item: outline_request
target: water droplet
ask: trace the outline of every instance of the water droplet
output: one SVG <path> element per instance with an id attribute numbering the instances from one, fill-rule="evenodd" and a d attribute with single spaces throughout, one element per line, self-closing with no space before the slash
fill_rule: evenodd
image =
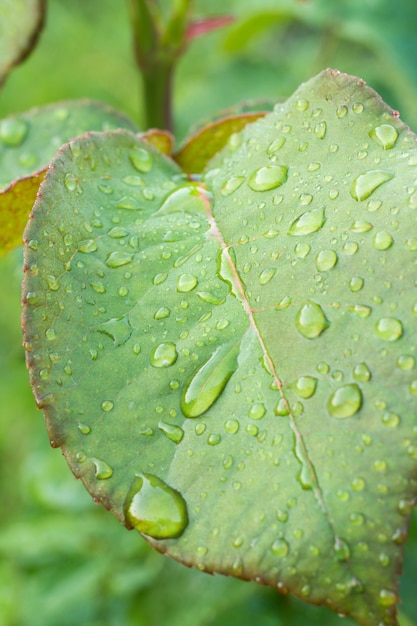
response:
<path id="1" fill-rule="evenodd" d="M 184 432 L 181 427 L 176 425 L 170 424 L 160 421 L 158 425 L 159 430 L 160 430 L 165 434 L 168 439 L 172 441 L 176 444 L 180 443 L 184 436 Z"/>
<path id="2" fill-rule="evenodd" d="M 373 245 L 376 249 L 381 250 L 386 250 L 391 247 L 393 243 L 393 239 L 390 233 L 384 231 L 376 233 L 373 239 Z"/>
<path id="3" fill-rule="evenodd" d="M 364 279 L 358 276 L 353 276 L 349 283 L 349 287 L 352 292 L 356 292 L 361 290 L 363 288 L 364 284 Z"/>
<path id="4" fill-rule="evenodd" d="M 266 408 L 264 404 L 262 403 L 254 403 L 250 408 L 248 412 L 248 417 L 255 420 L 259 420 L 260 419 L 264 416 L 266 412 Z"/>
<path id="5" fill-rule="evenodd" d="M 331 395 L 328 401 L 327 406 L 328 411 L 331 416 L 337 418 L 341 418 L 341 419 L 350 417 L 356 414 L 362 406 L 362 394 L 358 385 L 354 383 L 344 385 L 336 389 Z"/>
<path id="6" fill-rule="evenodd" d="M 224 196 L 229 196 L 241 186 L 245 179 L 243 176 L 233 176 L 224 182 L 221 188 L 221 194 Z"/>
<path id="7" fill-rule="evenodd" d="M 315 259 L 315 263 L 318 270 L 322 272 L 327 271 L 331 269 L 336 265 L 338 258 L 336 252 L 332 250 L 323 250 L 319 252 Z"/>
<path id="8" fill-rule="evenodd" d="M 272 279 L 276 272 L 276 268 L 266 268 L 260 273 L 258 277 L 258 281 L 261 285 L 265 285 L 266 284 Z"/>
<path id="9" fill-rule="evenodd" d="M 285 143 L 286 139 L 283 137 L 278 137 L 271 142 L 266 151 L 268 155 L 271 155 L 280 150 Z"/>
<path id="10" fill-rule="evenodd" d="M 281 165 L 271 165 L 267 166 L 264 166 L 254 171 L 249 178 L 248 183 L 249 187 L 255 191 L 266 191 L 274 189 L 280 186 L 286 182 L 288 177 L 288 167 Z"/>
<path id="11" fill-rule="evenodd" d="M 101 480 L 105 480 L 111 478 L 113 474 L 113 470 L 111 466 L 101 459 L 97 458 L 90 458 L 91 462 L 95 465 L 95 475 L 96 479 Z"/>
<path id="12" fill-rule="evenodd" d="M 345 105 L 341 105 L 337 107 L 336 112 L 336 116 L 340 119 L 341 119 L 346 116 L 347 112 L 348 114 L 348 109 Z"/>
<path id="13" fill-rule="evenodd" d="M 414 368 L 415 364 L 415 360 L 413 356 L 409 355 L 402 355 L 397 358 L 396 364 L 399 369 L 405 370 L 409 370 Z"/>
<path id="14" fill-rule="evenodd" d="M 356 114 L 360 114 L 364 109 L 364 105 L 361 103 L 357 102 L 352 105 L 352 111 Z"/>
<path id="15" fill-rule="evenodd" d="M 353 181 L 350 190 L 351 195 L 355 200 L 360 201 L 367 199 L 380 185 L 394 178 L 394 174 L 383 170 L 371 170 L 356 177 Z"/>
<path id="16" fill-rule="evenodd" d="M 338 537 L 337 536 L 335 542 L 334 546 L 334 550 L 336 558 L 340 561 L 346 561 L 349 559 L 350 555 L 350 550 L 349 546 L 346 541 Z"/>
<path id="17" fill-rule="evenodd" d="M 275 307 L 276 310 L 282 310 L 288 308 L 291 304 L 291 299 L 289 296 L 285 296 Z"/>
<path id="18" fill-rule="evenodd" d="M 237 359 L 239 352 L 239 344 L 235 342 L 229 342 L 218 348 L 206 362 L 193 376 L 184 389 L 181 399 L 181 408 L 185 416 L 189 418 L 198 417 L 210 408 L 214 402 L 218 399 L 237 366 Z"/>
<path id="19" fill-rule="evenodd" d="M 271 547 L 271 552 L 278 558 L 283 558 L 287 556 L 289 552 L 289 546 L 286 540 L 282 538 L 277 538 L 273 543 Z"/>
<path id="20" fill-rule="evenodd" d="M 88 435 L 91 431 L 91 427 L 86 424 L 82 423 L 78 423 L 78 428 L 81 434 L 86 435 Z"/>
<path id="21" fill-rule="evenodd" d="M 392 412 L 387 412 L 382 416 L 382 420 L 383 425 L 389 428 L 395 428 L 399 425 L 400 421 L 400 418 L 396 413 Z"/>
<path id="22" fill-rule="evenodd" d="M 351 483 L 351 486 L 354 491 L 361 491 L 365 488 L 366 484 L 365 480 L 363 478 L 357 477 L 353 479 Z"/>
<path id="23" fill-rule="evenodd" d="M 117 268 L 131 263 L 133 259 L 133 254 L 126 252 L 117 250 L 110 253 L 107 257 L 105 262 L 108 267 L 113 268 Z"/>
<path id="24" fill-rule="evenodd" d="M 381 318 L 377 323 L 375 327 L 375 331 L 378 337 L 385 341 L 389 341 L 390 342 L 398 340 L 403 334 L 403 330 L 402 323 L 398 319 L 389 317 L 387 318 Z"/>
<path id="25" fill-rule="evenodd" d="M 367 365 L 363 362 L 364 363 L 360 363 L 354 367 L 353 372 L 353 378 L 359 382 L 368 382 L 371 378 L 371 373 Z"/>
<path id="26" fill-rule="evenodd" d="M 239 424 L 238 420 L 234 419 L 228 419 L 224 424 L 225 431 L 230 434 L 234 434 L 238 432 L 239 428 Z"/>
<path id="27" fill-rule="evenodd" d="M 383 589 L 379 591 L 379 604 L 384 607 L 390 607 L 396 604 L 398 601 L 397 597 L 395 592 L 389 590 Z"/>
<path id="28" fill-rule="evenodd" d="M 177 361 L 178 355 L 175 344 L 170 342 L 165 342 L 158 345 L 152 350 L 150 358 L 150 362 L 153 367 L 158 368 L 166 368 L 171 366 Z"/>
<path id="29" fill-rule="evenodd" d="M 386 554 L 382 552 L 382 553 L 379 554 L 379 561 L 382 566 L 385 567 L 389 566 L 390 562 L 390 557 Z"/>
<path id="30" fill-rule="evenodd" d="M 102 402 L 101 407 L 103 411 L 108 412 L 112 410 L 114 406 L 114 403 L 111 401 L 107 400 Z"/>
<path id="31" fill-rule="evenodd" d="M 357 304 L 359 305 L 348 306 L 348 310 L 356 315 L 360 318 L 365 318 L 369 316 L 370 315 L 372 311 L 371 307 L 369 307 L 365 305 Z"/>
<path id="32" fill-rule="evenodd" d="M 281 398 L 278 402 L 276 406 L 274 411 L 277 416 L 285 416 L 289 415 L 288 403 L 287 402 L 284 398 Z"/>
<path id="33" fill-rule="evenodd" d="M 294 252 L 297 257 L 301 259 L 303 259 L 307 257 L 311 250 L 311 246 L 306 242 L 298 242 L 294 248 Z"/>
<path id="34" fill-rule="evenodd" d="M 296 108 L 301 111 L 303 111 L 307 110 L 309 106 L 309 102 L 306 99 L 300 98 L 296 100 Z"/>
<path id="35" fill-rule="evenodd" d="M 153 164 L 153 160 L 152 156 L 149 151 L 143 148 L 138 147 L 133 149 L 129 153 L 129 158 L 132 164 L 136 170 L 142 173 L 146 173 L 150 171 Z"/>
<path id="36" fill-rule="evenodd" d="M 317 379 L 313 377 L 309 376 L 301 376 L 293 383 L 289 386 L 302 398 L 307 399 L 313 396 L 316 390 L 317 384 Z"/>
<path id="37" fill-rule="evenodd" d="M 367 232 L 370 230 L 372 230 L 373 226 L 371 223 L 364 220 L 357 220 L 351 225 L 350 229 L 352 232 L 359 233 Z"/>
<path id="38" fill-rule="evenodd" d="M 11 119 L 5 119 L 0 122 L 0 139 L 5 145 L 12 146 L 19 146 L 23 141 L 27 134 L 28 130 L 28 126 L 27 122 L 22 119 L 13 118 Z"/>
<path id="39" fill-rule="evenodd" d="M 98 247 L 96 241 L 92 239 L 88 239 L 90 240 L 85 240 L 80 242 L 78 246 L 78 250 L 81 252 L 86 253 L 90 253 L 96 251 L 97 251 Z"/>
<path id="40" fill-rule="evenodd" d="M 119 318 L 113 318 L 108 321 L 101 324 L 95 329 L 100 333 L 104 334 L 111 338 L 115 347 L 118 347 L 124 344 L 130 337 L 133 331 L 129 319 L 127 315 L 123 317 Z"/>
<path id="41" fill-rule="evenodd" d="M 218 445 L 221 441 L 221 435 L 217 433 L 215 434 L 210 434 L 207 440 L 207 443 L 212 446 Z"/>
<path id="42" fill-rule="evenodd" d="M 154 315 L 154 319 L 157 320 L 168 318 L 170 315 L 170 309 L 166 307 L 162 307 L 156 311 Z"/>
<path id="43" fill-rule="evenodd" d="M 327 131 L 327 125 L 325 121 L 324 121 L 317 124 L 314 129 L 314 134 L 315 134 L 317 138 L 322 139 L 320 140 L 324 139 Z"/>
<path id="44" fill-rule="evenodd" d="M 388 124 L 383 124 L 376 127 L 369 132 L 369 136 L 375 140 L 386 150 L 393 148 L 398 138 L 398 132 L 392 125 Z"/>
<path id="45" fill-rule="evenodd" d="M 321 307 L 313 301 L 308 301 L 298 312 L 295 319 L 295 324 L 297 329 L 301 335 L 308 339 L 313 339 L 319 337 L 330 325 Z"/>
<path id="46" fill-rule="evenodd" d="M 186 504 L 181 494 L 154 475 L 144 473 L 136 476 L 129 490 L 124 507 L 126 520 L 130 526 L 135 528 L 139 531 L 156 539 L 166 539 L 179 537 L 184 531 L 188 524 L 188 517 Z"/>
<path id="47" fill-rule="evenodd" d="M 297 236 L 304 236 L 316 232 L 321 229 L 326 220 L 324 208 L 317 208 L 302 214 L 292 223 L 288 232 L 288 235 Z"/>
<path id="48" fill-rule="evenodd" d="M 177 288 L 176 286 L 178 292 L 189 292 L 193 290 L 198 284 L 198 280 L 195 275 L 186 273 L 187 274 L 182 274 L 178 277 L 177 282 Z"/>

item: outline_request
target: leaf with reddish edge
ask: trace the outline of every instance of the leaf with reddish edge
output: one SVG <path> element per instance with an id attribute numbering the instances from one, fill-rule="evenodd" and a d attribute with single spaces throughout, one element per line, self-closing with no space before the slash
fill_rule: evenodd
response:
<path id="1" fill-rule="evenodd" d="M 139 134 L 140 137 L 150 145 L 151 145 L 162 153 L 169 157 L 172 154 L 174 145 L 174 138 L 172 134 L 168 131 L 161 130 L 157 129 L 149 129 L 143 133 Z"/>
<path id="2" fill-rule="evenodd" d="M 266 115 L 266 112 L 253 112 L 255 113 L 244 114 L 227 117 L 208 124 L 201 129 L 194 135 L 188 138 L 182 146 L 173 156 L 174 160 L 188 173 L 201 173 L 207 165 L 210 160 L 224 147 L 232 135 L 239 132 L 247 125 Z"/>
<path id="3" fill-rule="evenodd" d="M 225 16 L 220 16 L 208 18 L 205 19 L 192 21 L 188 26 L 186 34 L 186 39 L 188 43 L 192 40 L 205 34 L 223 27 L 228 25 L 234 22 L 236 18 L 232 15 L 223 15 Z"/>

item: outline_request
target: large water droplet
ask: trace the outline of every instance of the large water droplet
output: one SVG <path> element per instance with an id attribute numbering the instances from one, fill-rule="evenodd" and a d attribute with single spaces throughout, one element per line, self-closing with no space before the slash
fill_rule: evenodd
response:
<path id="1" fill-rule="evenodd" d="M 176 362 L 178 355 L 175 344 L 170 342 L 166 342 L 158 345 L 152 350 L 150 358 L 150 362 L 153 367 L 158 368 L 164 368 L 172 366 Z"/>
<path id="2" fill-rule="evenodd" d="M 369 132 L 369 136 L 375 140 L 386 150 L 393 148 L 398 138 L 398 132 L 392 125 L 388 124 L 383 124 L 376 127 Z"/>
<path id="3" fill-rule="evenodd" d="M 26 121 L 16 118 L 11 119 L 4 119 L 0 124 L 0 139 L 5 145 L 12 146 L 19 146 L 25 138 L 28 131 L 28 125 Z"/>
<path id="4" fill-rule="evenodd" d="M 341 418 L 341 419 L 350 417 L 356 414 L 362 406 L 362 394 L 358 385 L 354 383 L 344 385 L 336 389 L 331 395 L 328 401 L 327 406 L 328 411 L 331 416 L 337 418 Z"/>
<path id="5" fill-rule="evenodd" d="M 398 340 L 402 336 L 403 332 L 403 328 L 402 324 L 399 319 L 388 317 L 386 318 L 381 318 L 377 323 L 375 327 L 375 331 L 378 337 L 385 341 L 389 341 L 390 342 Z"/>
<path id="6" fill-rule="evenodd" d="M 255 191 L 266 191 L 274 189 L 280 186 L 286 182 L 288 177 L 288 167 L 281 165 L 271 165 L 267 166 L 264 166 L 254 171 L 249 178 L 248 184 L 251 189 Z"/>
<path id="7" fill-rule="evenodd" d="M 294 236 L 304 236 L 316 232 L 321 229 L 321 228 L 325 222 L 325 213 L 324 208 L 318 208 L 301 214 L 291 225 L 288 234 Z"/>
<path id="8" fill-rule="evenodd" d="M 220 396 L 228 381 L 236 369 L 237 365 L 237 359 L 239 352 L 239 344 L 235 342 L 229 342 L 218 348 L 206 362 L 193 376 L 184 389 L 181 399 L 181 408 L 185 417 L 192 418 L 198 417 L 208 410 Z"/>
<path id="9" fill-rule="evenodd" d="M 320 305 L 312 301 L 308 301 L 298 312 L 295 319 L 295 324 L 297 329 L 301 335 L 308 339 L 312 339 L 316 338 L 324 332 L 330 325 Z"/>
<path id="10" fill-rule="evenodd" d="M 132 164 L 136 170 L 142 173 L 146 173 L 150 171 L 153 164 L 153 160 L 152 156 L 149 151 L 143 148 L 138 147 L 133 149 L 129 153 L 129 158 Z"/>
<path id="11" fill-rule="evenodd" d="M 393 173 L 382 170 L 371 170 L 356 177 L 353 181 L 350 190 L 351 195 L 356 201 L 361 201 L 366 199 L 381 185 L 395 177 Z"/>
<path id="12" fill-rule="evenodd" d="M 184 531 L 188 524 L 188 517 L 186 504 L 181 494 L 154 475 L 144 473 L 136 476 L 130 488 L 125 502 L 124 509 L 127 523 L 138 531 L 156 539 L 178 538 Z"/>

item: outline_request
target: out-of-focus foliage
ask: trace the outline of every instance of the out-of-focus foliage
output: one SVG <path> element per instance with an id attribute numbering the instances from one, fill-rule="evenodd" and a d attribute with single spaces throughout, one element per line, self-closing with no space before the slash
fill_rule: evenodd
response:
<path id="1" fill-rule="evenodd" d="M 0 622 L 5 626 L 206 626 L 338 626 L 354 626 L 352 621 L 282 596 L 256 585 L 189 570 L 152 551 L 135 533 L 127 533 L 111 516 L 93 504 L 80 484 L 75 482 L 59 452 L 50 451 L 40 412 L 36 412 L 21 349 L 20 308 L 21 254 L 17 250 L 0 261 L 0 288 L 3 295 L 0 308 L 0 491 L 3 497 L 0 512 Z M 245 99 L 286 96 L 302 81 L 328 65 L 362 77 L 381 93 L 390 105 L 401 110 L 402 118 L 417 131 L 417 35 L 417 4 L 410 0 L 360 0 L 228 0 L 195 1 L 200 14 L 235 13 L 235 24 L 196 40 L 177 68 L 176 117 L 180 136 L 201 117 Z M 92 97 L 105 102 L 140 120 L 140 86 L 131 49 L 128 14 L 124 4 L 108 0 L 94 1 L 76 0 L 50 0 L 48 23 L 32 56 L 11 74 L 0 95 L 0 118 L 42 104 L 69 98 Z M 401 594 L 403 598 L 400 626 L 416 626 L 415 582 L 417 578 L 417 519 L 415 515 L 407 548 Z"/>

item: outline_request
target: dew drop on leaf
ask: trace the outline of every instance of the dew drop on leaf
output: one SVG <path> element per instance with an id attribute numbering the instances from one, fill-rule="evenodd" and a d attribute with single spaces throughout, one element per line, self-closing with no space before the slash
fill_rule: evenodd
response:
<path id="1" fill-rule="evenodd" d="M 258 281 L 261 285 L 265 285 L 266 284 L 272 279 L 276 272 L 276 268 L 266 268 L 260 273 L 258 277 Z"/>
<path id="2" fill-rule="evenodd" d="M 152 156 L 149 151 L 142 148 L 137 147 L 129 152 L 129 158 L 132 164 L 136 170 L 142 173 L 147 173 L 152 169 L 153 161 Z"/>
<path id="3" fill-rule="evenodd" d="M 198 284 L 198 280 L 196 276 L 192 274 L 185 273 L 180 275 L 177 280 L 177 288 L 176 286 L 178 292 L 189 292 L 193 290 Z"/>
<path id="4" fill-rule="evenodd" d="M 392 149 L 396 142 L 398 138 L 398 132 L 392 125 L 388 124 L 383 124 L 376 127 L 369 132 L 369 136 L 373 139 L 377 141 L 385 150 Z"/>
<path id="5" fill-rule="evenodd" d="M 248 412 L 248 417 L 255 420 L 259 420 L 260 419 L 265 415 L 266 411 L 265 405 L 262 403 L 254 403 L 250 408 Z"/>
<path id="6" fill-rule="evenodd" d="M 14 147 L 18 146 L 22 143 L 26 136 L 28 132 L 28 126 L 27 122 L 21 119 L 16 118 L 12 119 L 7 119 L 3 120 L 0 124 L 0 139 L 5 145 Z"/>
<path id="7" fill-rule="evenodd" d="M 110 253 L 105 261 L 106 265 L 110 268 L 117 268 L 131 263 L 133 259 L 133 254 L 126 252 L 117 250 Z"/>
<path id="8" fill-rule="evenodd" d="M 340 419 L 348 418 L 356 414 L 362 406 L 362 394 L 358 385 L 354 383 L 350 384 L 342 385 L 333 392 L 330 397 L 327 404 L 327 408 L 330 415 L 335 418 L 342 418 Z"/>
<path id="9" fill-rule="evenodd" d="M 186 504 L 181 494 L 169 486 L 155 475 L 143 473 L 137 475 L 132 483 L 125 501 L 124 510 L 127 523 L 138 531 L 156 539 L 177 538 L 183 533 L 188 524 L 188 517 Z"/>
<path id="10" fill-rule="evenodd" d="M 288 167 L 281 165 L 267 165 L 269 166 L 264 166 L 254 171 L 249 178 L 248 184 L 251 189 L 255 191 L 266 191 L 274 189 L 282 185 L 287 181 L 288 173 Z"/>
<path id="11" fill-rule="evenodd" d="M 359 382 L 368 382 L 371 378 L 371 373 L 367 365 L 363 362 L 356 365 L 353 370 L 353 378 Z"/>
<path id="12" fill-rule="evenodd" d="M 376 335 L 383 340 L 390 342 L 398 340 L 402 336 L 403 332 L 403 328 L 402 323 L 398 319 L 390 317 L 382 318 L 376 323 L 375 328 Z"/>
<path id="13" fill-rule="evenodd" d="M 106 480 L 112 477 L 113 473 L 113 468 L 101 459 L 97 458 L 91 458 L 90 461 L 94 463 L 95 469 L 95 475 L 96 479 L 101 480 Z"/>
<path id="14" fill-rule="evenodd" d="M 327 271 L 331 269 L 336 265 L 338 258 L 336 252 L 333 250 L 322 250 L 316 255 L 315 262 L 317 270 L 321 272 Z"/>
<path id="15" fill-rule="evenodd" d="M 319 337 L 330 325 L 320 305 L 312 301 L 305 303 L 297 313 L 295 320 L 295 324 L 298 331 L 301 335 L 308 339 L 313 339 Z"/>
<path id="16" fill-rule="evenodd" d="M 164 368 L 172 366 L 176 361 L 178 357 L 177 349 L 175 344 L 171 342 L 165 342 L 159 344 L 155 346 L 151 353 L 150 360 L 151 365 L 156 368 Z"/>
<path id="17" fill-rule="evenodd" d="M 373 246 L 378 250 L 382 250 L 382 251 L 386 250 L 391 247 L 393 243 L 393 239 L 390 233 L 385 231 L 381 231 L 376 233 L 373 239 Z"/>
<path id="18" fill-rule="evenodd" d="M 317 379 L 313 377 L 309 376 L 300 376 L 292 385 L 291 383 L 291 388 L 296 392 L 298 396 L 304 399 L 307 399 L 313 396 L 316 390 L 317 384 Z"/>
<path id="19" fill-rule="evenodd" d="M 224 182 L 221 188 L 221 195 L 225 196 L 231 195 L 235 191 L 241 186 L 245 179 L 243 176 L 233 176 Z"/>
<path id="20" fill-rule="evenodd" d="M 271 553 L 278 558 L 283 558 L 287 556 L 289 552 L 289 546 L 287 542 L 284 538 L 277 538 L 273 543 L 271 547 Z"/>
<path id="21" fill-rule="evenodd" d="M 317 208 L 302 214 L 292 223 L 288 232 L 288 235 L 295 236 L 304 236 L 319 231 L 325 222 L 325 215 L 324 208 Z"/>
<path id="22" fill-rule="evenodd" d="M 183 429 L 179 426 L 171 424 L 166 423 L 161 420 L 158 425 L 159 430 L 164 433 L 167 438 L 177 444 L 179 444 L 184 437 L 184 433 Z"/>
<path id="23" fill-rule="evenodd" d="M 210 408 L 214 402 L 218 399 L 237 366 L 237 359 L 239 352 L 239 344 L 228 342 L 215 351 L 202 367 L 199 368 L 185 387 L 182 394 L 181 401 L 181 408 L 185 417 L 192 418 L 198 417 Z"/>
<path id="24" fill-rule="evenodd" d="M 394 178 L 394 174 L 390 172 L 382 170 L 371 170 L 356 177 L 353 181 L 350 190 L 351 195 L 355 200 L 360 201 L 367 199 L 380 185 Z"/>

